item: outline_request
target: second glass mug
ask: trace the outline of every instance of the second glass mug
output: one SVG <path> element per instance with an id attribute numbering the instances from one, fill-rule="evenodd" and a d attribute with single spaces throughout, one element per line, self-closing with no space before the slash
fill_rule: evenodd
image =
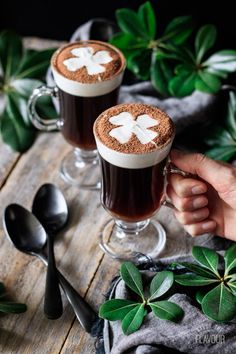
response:
<path id="1" fill-rule="evenodd" d="M 69 153 L 62 161 L 60 172 L 63 179 L 71 185 L 76 185 L 82 188 L 89 189 L 100 189 L 100 174 L 95 171 L 98 166 L 98 160 L 95 140 L 93 134 L 93 124 L 98 115 L 108 108 L 117 104 L 119 89 L 123 77 L 125 66 L 125 60 L 123 54 L 116 48 L 109 44 L 103 42 L 90 40 L 71 43 L 63 46 L 56 51 L 52 57 L 51 62 L 51 67 L 56 87 L 42 86 L 34 90 L 29 100 L 28 107 L 29 115 L 32 122 L 37 129 L 45 131 L 60 130 L 63 136 L 68 143 L 73 146 L 74 150 Z M 97 82 L 87 83 L 70 80 L 62 74 L 54 64 L 55 60 L 60 53 L 69 46 L 75 45 L 83 46 L 96 45 L 101 45 L 117 53 L 120 58 L 121 65 L 117 71 L 107 79 L 102 81 L 98 78 Z M 59 99 L 60 115 L 60 119 L 44 119 L 38 115 L 36 107 L 37 101 L 42 96 L 48 96 Z"/>
<path id="2" fill-rule="evenodd" d="M 104 145 L 100 139 L 97 129 L 99 116 L 94 125 L 94 131 L 100 162 L 102 173 L 101 202 L 104 208 L 113 218 L 108 221 L 102 228 L 100 235 L 100 246 L 104 252 L 113 258 L 137 261 L 145 260 L 145 257 L 156 258 L 164 248 L 166 241 L 166 234 L 164 229 L 161 224 L 152 218 L 159 209 L 162 204 L 173 208 L 172 204 L 167 201 L 166 191 L 167 177 L 168 173 L 176 173 L 185 177 L 190 175 L 180 170 L 171 164 L 169 158 L 169 154 L 174 138 L 174 133 L 167 145 L 162 148 L 151 153 L 144 154 L 142 163 L 140 165 L 140 156 L 131 153 L 123 154 Z"/>

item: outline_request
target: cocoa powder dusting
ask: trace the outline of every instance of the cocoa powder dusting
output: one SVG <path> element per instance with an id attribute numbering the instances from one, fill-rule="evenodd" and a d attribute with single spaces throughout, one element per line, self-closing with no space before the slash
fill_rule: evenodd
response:
<path id="1" fill-rule="evenodd" d="M 57 70 L 60 74 L 69 79 L 75 81 L 83 83 L 94 83 L 108 80 L 120 73 L 124 69 L 125 65 L 125 60 L 123 54 L 117 49 L 109 44 L 98 41 L 81 41 L 72 43 L 60 48 L 54 55 L 52 59 L 52 64 Z M 108 51 L 113 60 L 106 64 L 102 64 L 106 70 L 102 73 L 97 74 L 93 75 L 89 75 L 86 68 L 84 67 L 73 72 L 68 70 L 66 66 L 63 64 L 64 60 L 71 58 L 77 58 L 70 51 L 74 49 L 80 47 L 92 47 L 94 50 L 94 54 L 99 51 L 104 50 Z"/>
<path id="2" fill-rule="evenodd" d="M 128 104 L 121 104 L 110 108 L 102 113 L 97 119 L 94 126 L 94 131 L 99 140 L 107 147 L 122 153 L 132 153 L 137 154 L 142 153 L 146 153 L 160 149 L 167 145 L 172 139 L 175 132 L 175 128 L 173 122 L 168 115 L 156 107 L 138 103 L 130 103 Z M 116 139 L 110 136 L 109 133 L 111 130 L 117 127 L 109 122 L 109 119 L 113 116 L 120 114 L 122 112 L 128 112 L 132 114 L 135 119 L 140 115 L 144 114 L 148 114 L 152 118 L 157 120 L 159 124 L 149 129 L 158 133 L 158 136 L 151 142 L 147 144 L 141 144 L 137 137 L 133 133 L 131 139 L 126 143 L 122 144 Z"/>

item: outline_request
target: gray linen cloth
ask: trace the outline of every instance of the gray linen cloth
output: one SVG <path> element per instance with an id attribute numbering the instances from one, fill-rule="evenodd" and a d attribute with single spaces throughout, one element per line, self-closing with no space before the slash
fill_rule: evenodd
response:
<path id="1" fill-rule="evenodd" d="M 185 310 L 185 315 L 181 322 L 177 324 L 168 321 L 160 320 L 151 313 L 147 316 L 141 328 L 133 334 L 126 336 L 122 333 L 120 322 L 105 322 L 103 333 L 105 353 L 117 354 L 126 353 L 132 354 L 175 353 L 179 352 L 200 354 L 204 353 L 236 353 L 236 325 L 232 323 L 228 324 L 219 324 L 208 319 L 193 305 L 190 298 L 184 294 L 175 294 L 170 299 L 180 305 Z M 177 132 L 181 132 L 184 128 L 197 124 L 203 125 L 217 113 L 216 104 L 219 97 L 215 95 L 210 95 L 195 91 L 192 95 L 180 99 L 172 97 L 165 99 L 159 98 L 149 81 L 127 85 L 121 85 L 119 102 L 140 102 L 156 106 L 167 112 L 175 123 Z M 155 218 L 164 225 L 167 235 L 167 245 L 160 258 L 162 263 L 169 263 L 175 261 L 191 260 L 191 249 L 193 245 L 201 245 L 220 250 L 224 250 L 229 246 L 229 242 L 208 235 L 192 238 L 187 234 L 175 219 L 170 209 L 162 207 Z M 107 41 L 116 30 L 116 26 L 104 19 L 94 19 L 79 27 L 71 37 L 71 41 L 95 39 Z M 123 282 L 119 280 L 112 290 L 110 297 L 127 298 L 127 291 Z M 48 85 L 54 86 L 54 82 L 50 70 L 47 76 Z"/>

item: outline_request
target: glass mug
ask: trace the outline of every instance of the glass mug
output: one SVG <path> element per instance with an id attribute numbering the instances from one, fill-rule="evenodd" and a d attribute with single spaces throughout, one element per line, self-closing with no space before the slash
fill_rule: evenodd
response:
<path id="1" fill-rule="evenodd" d="M 147 108 L 152 106 L 131 103 L 114 107 L 102 113 L 95 122 L 94 127 L 94 133 L 98 151 L 102 173 L 101 196 L 101 203 L 105 209 L 113 218 L 104 225 L 100 234 L 100 247 L 113 258 L 137 260 L 140 256 L 145 255 L 155 258 L 164 248 L 166 241 L 166 234 L 164 229 L 160 223 L 150 218 L 158 211 L 161 205 L 172 206 L 166 200 L 166 179 L 167 173 L 178 173 L 186 177 L 186 173 L 170 165 L 168 158 L 169 152 L 171 148 L 174 137 L 175 131 L 173 123 L 167 115 L 172 132 L 168 139 L 162 148 L 157 147 L 154 151 L 139 154 L 129 153 L 130 152 L 123 153 L 112 148 L 112 139 L 109 147 L 99 133 L 99 128 L 102 124 L 101 118 L 106 116 L 110 117 L 110 110 L 124 106 L 128 108 L 137 105 L 145 112 Z M 155 107 L 153 110 L 159 110 Z"/>
<path id="2" fill-rule="evenodd" d="M 70 184 L 79 186 L 88 189 L 96 189 L 100 188 L 100 175 L 94 171 L 98 166 L 98 160 L 95 140 L 93 134 L 93 124 L 98 115 L 106 109 L 117 104 L 119 90 L 122 80 L 125 67 L 125 60 L 123 55 L 118 49 L 111 45 L 100 41 L 81 41 L 67 44 L 58 49 L 51 58 L 51 67 L 56 87 L 42 86 L 34 90 L 29 100 L 28 109 L 30 118 L 35 127 L 41 130 L 48 131 L 59 129 L 67 142 L 75 148 L 62 161 L 60 172 L 64 180 Z M 38 98 L 45 95 L 59 99 L 60 115 L 61 119 L 47 120 L 39 116 L 36 109 L 36 105 Z M 109 65 L 113 65 L 108 73 Z M 95 74 L 97 68 L 101 72 Z"/>

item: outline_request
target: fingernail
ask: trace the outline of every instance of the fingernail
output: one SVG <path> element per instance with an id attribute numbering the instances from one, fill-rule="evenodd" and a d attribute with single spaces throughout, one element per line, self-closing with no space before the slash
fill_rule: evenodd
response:
<path id="1" fill-rule="evenodd" d="M 215 221 L 206 221 L 208 222 L 204 222 L 202 225 L 202 229 L 205 230 L 205 231 L 214 229 L 216 225 Z"/>
<path id="2" fill-rule="evenodd" d="M 197 220 L 207 218 L 207 217 L 209 214 L 209 213 L 208 209 L 203 209 L 205 210 L 200 210 L 195 212 L 192 214 L 194 219 Z"/>
<path id="3" fill-rule="evenodd" d="M 202 198 L 197 198 L 193 200 L 192 204 L 194 209 L 197 209 L 207 205 L 207 200 L 205 198 L 201 197 Z"/>
<path id="4" fill-rule="evenodd" d="M 206 192 L 206 188 L 205 188 L 202 186 L 194 186 L 191 191 L 193 192 L 191 193 L 195 195 L 197 194 L 201 194 L 205 192 Z"/>

